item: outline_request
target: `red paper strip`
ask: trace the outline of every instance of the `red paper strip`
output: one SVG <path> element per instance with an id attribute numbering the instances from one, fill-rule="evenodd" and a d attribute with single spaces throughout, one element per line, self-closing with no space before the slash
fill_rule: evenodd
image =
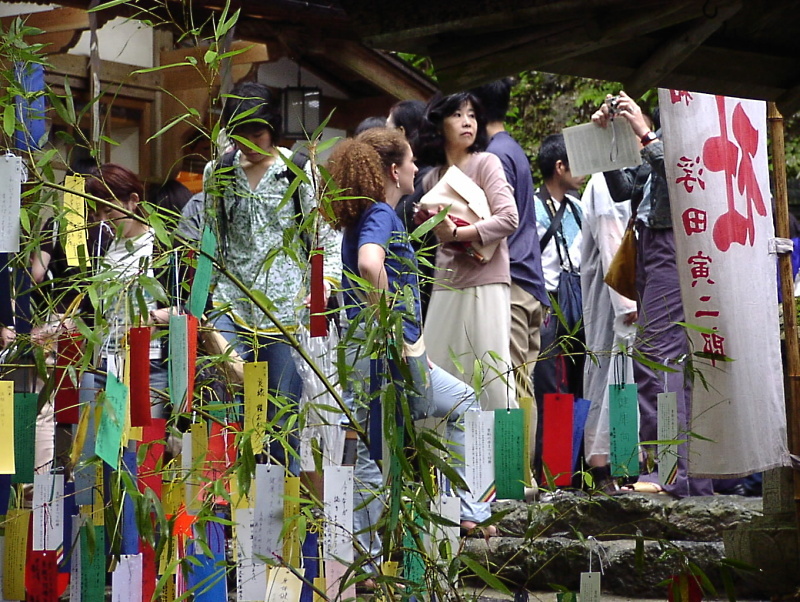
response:
<path id="1" fill-rule="evenodd" d="M 328 336 L 328 322 L 327 317 L 324 313 L 326 309 L 326 302 L 324 290 L 324 260 L 323 249 L 319 248 L 312 253 L 310 260 L 311 273 L 310 282 L 311 291 L 310 296 L 310 333 L 312 337 Z"/>
<path id="2" fill-rule="evenodd" d="M 74 424 L 79 423 L 79 387 L 77 383 L 73 383 L 67 368 L 78 363 L 82 354 L 80 332 L 62 332 L 58 338 L 56 359 L 55 378 L 56 390 L 54 400 L 54 406 L 56 422 Z"/>
<path id="3" fill-rule="evenodd" d="M 25 584 L 27 594 L 26 602 L 58 602 L 59 595 L 58 590 L 58 581 L 57 552 L 53 550 L 33 551 L 29 549 L 26 567 Z"/>
<path id="4" fill-rule="evenodd" d="M 574 396 L 570 394 L 544 394 L 542 454 L 542 460 L 554 478 L 556 486 L 570 486 L 572 477 L 572 460 L 573 414 Z"/>
<path id="5" fill-rule="evenodd" d="M 162 489 L 161 466 L 163 462 L 166 420 L 153 418 L 150 424 L 143 428 L 141 445 L 147 446 L 147 451 L 139 468 L 138 481 L 140 491 L 144 492 L 146 488 L 152 489 L 158 498 L 162 499 Z"/>
<path id="6" fill-rule="evenodd" d="M 197 344 L 198 318 L 188 313 L 187 318 L 187 340 L 188 344 L 187 379 L 187 412 L 191 411 L 196 372 Z"/>
<path id="7" fill-rule="evenodd" d="M 142 602 L 151 602 L 154 594 L 157 582 L 156 564 L 155 553 L 152 547 L 145 541 L 140 539 L 140 552 L 142 555 Z"/>
<path id="8" fill-rule="evenodd" d="M 130 372 L 131 376 L 130 383 L 130 407 L 131 427 L 143 427 L 151 424 L 150 377 L 150 361 L 149 357 L 151 330 L 148 326 L 138 328 L 131 328 L 128 333 L 130 349 Z"/>

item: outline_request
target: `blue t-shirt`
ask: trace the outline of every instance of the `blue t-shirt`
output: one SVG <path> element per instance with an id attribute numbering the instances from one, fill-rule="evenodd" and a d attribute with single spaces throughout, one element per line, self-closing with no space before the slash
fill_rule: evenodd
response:
<path id="1" fill-rule="evenodd" d="M 342 246 L 342 261 L 344 272 L 342 280 L 348 319 L 354 320 L 365 306 L 364 296 L 356 293 L 358 285 L 353 283 L 347 275 L 352 274 L 360 276 L 358 268 L 358 249 L 365 244 L 377 244 L 384 248 L 386 255 L 384 263 L 387 273 L 389 290 L 393 298 L 392 309 L 403 312 L 403 325 L 404 339 L 410 343 L 416 342 L 421 334 L 421 314 L 417 263 L 414 251 L 409 241 L 409 236 L 402 222 L 388 203 L 378 202 L 364 211 L 356 227 L 347 228 L 343 233 Z M 414 308 L 407 307 L 404 289 L 412 291 Z"/>

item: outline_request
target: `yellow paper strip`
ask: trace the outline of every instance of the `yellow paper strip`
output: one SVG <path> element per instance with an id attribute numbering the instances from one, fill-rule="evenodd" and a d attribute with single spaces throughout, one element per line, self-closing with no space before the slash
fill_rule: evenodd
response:
<path id="1" fill-rule="evenodd" d="M 532 420 L 533 412 L 536 411 L 534 398 L 530 397 L 520 397 L 518 400 L 518 405 L 524 412 L 524 439 L 529 444 L 523 447 L 524 460 L 524 464 L 527 468 L 525 473 L 527 481 L 525 484 L 527 488 L 533 484 L 532 463 L 531 454 L 535 447 L 535 432 L 532 432 L 533 421 Z"/>
<path id="2" fill-rule="evenodd" d="M 5 528 L 5 556 L 3 564 L 3 598 L 7 600 L 24 600 L 26 595 L 25 586 L 25 573 L 29 526 L 31 510 L 9 509 L 6 519 Z"/>
<path id="3" fill-rule="evenodd" d="M 327 596 L 324 597 L 318 593 L 318 591 L 327 592 L 326 581 L 324 577 L 316 577 L 313 581 L 314 586 L 316 589 L 313 595 L 313 602 L 325 602 L 328 600 Z"/>
<path id="4" fill-rule="evenodd" d="M 14 431 L 14 383 L 11 381 L 0 381 L 0 474 L 15 474 Z"/>
<path id="5" fill-rule="evenodd" d="M 261 453 L 263 447 L 264 425 L 267 421 L 268 366 L 266 362 L 253 362 L 244 364 L 244 432 L 252 431 L 251 442 L 255 454 Z"/>
<path id="6" fill-rule="evenodd" d="M 297 531 L 297 523 L 294 519 L 300 514 L 300 504 L 299 500 L 300 492 L 300 477 L 285 477 L 285 484 L 284 513 L 284 520 L 291 521 L 290 527 L 285 531 L 283 546 L 283 556 L 286 562 L 292 566 L 300 566 L 301 543 Z"/>
<path id="7" fill-rule="evenodd" d="M 84 247 L 83 255 L 86 256 L 86 204 L 83 195 L 85 188 L 84 177 L 72 175 L 65 178 L 65 187 L 72 191 L 64 193 L 64 205 L 66 224 L 65 249 L 69 266 L 80 266 L 79 248 Z"/>
<path id="8" fill-rule="evenodd" d="M 70 455 L 70 460 L 73 466 L 77 465 L 87 437 L 90 420 L 91 404 L 86 403 L 81 412 L 80 417 Z"/>
<path id="9" fill-rule="evenodd" d="M 104 482 L 103 466 L 101 462 L 100 464 L 96 466 L 96 478 L 93 513 L 92 514 L 92 519 L 95 526 L 104 526 L 104 502 L 103 498 Z"/>

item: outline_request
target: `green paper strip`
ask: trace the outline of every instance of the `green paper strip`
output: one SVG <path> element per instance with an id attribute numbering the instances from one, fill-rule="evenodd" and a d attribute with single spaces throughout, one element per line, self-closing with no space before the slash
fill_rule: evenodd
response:
<path id="1" fill-rule="evenodd" d="M 409 586 L 409 599 L 413 596 L 418 596 L 425 598 L 427 594 L 425 583 L 425 564 L 423 556 L 412 533 L 408 528 L 404 528 L 403 533 L 403 576 Z M 414 512 L 414 522 L 417 526 L 417 530 L 421 533 L 424 528 L 424 522 L 422 517 L 418 513 Z"/>
<path id="2" fill-rule="evenodd" d="M 188 391 L 188 320 L 186 315 L 171 315 L 169 321 L 169 353 L 168 370 L 170 389 L 170 399 L 173 408 L 183 411 Z"/>
<path id="3" fill-rule="evenodd" d="M 216 236 L 210 228 L 206 226 L 203 231 L 200 248 L 201 252 L 197 259 L 196 269 L 193 282 L 191 288 L 189 310 L 190 313 L 199 319 L 202 317 L 206 304 L 211 281 L 213 262 L 216 253 L 217 243 Z"/>
<path id="4" fill-rule="evenodd" d="M 633 383 L 622 386 L 611 384 L 609 388 L 610 459 L 612 476 L 634 476 L 639 474 L 638 406 L 637 386 Z"/>
<path id="5" fill-rule="evenodd" d="M 14 393 L 14 438 L 15 474 L 12 478 L 12 483 L 33 483 L 35 458 L 35 432 L 37 412 L 38 394 L 34 393 Z"/>
<path id="6" fill-rule="evenodd" d="M 527 441 L 525 435 L 525 414 L 523 409 L 515 409 L 509 410 L 499 409 L 494 411 L 495 421 L 494 456 L 497 499 L 524 499 L 524 485 L 527 475 L 525 459 L 527 449 Z"/>
<path id="7" fill-rule="evenodd" d="M 105 580 L 106 564 L 104 526 L 83 525 L 80 530 L 80 546 L 81 596 L 82 600 L 104 600 L 105 594 Z"/>
<path id="8" fill-rule="evenodd" d="M 107 376 L 105 398 L 102 408 L 102 413 L 95 443 L 95 453 L 115 470 L 119 469 L 119 460 L 127 407 L 128 387 L 117 378 L 113 373 L 109 372 Z"/>

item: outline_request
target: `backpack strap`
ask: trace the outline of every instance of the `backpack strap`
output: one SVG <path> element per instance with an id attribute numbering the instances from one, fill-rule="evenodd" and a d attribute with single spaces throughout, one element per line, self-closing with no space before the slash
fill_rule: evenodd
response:
<path id="1" fill-rule="evenodd" d="M 309 258 L 311 253 L 312 241 L 308 233 L 303 230 L 303 224 L 305 216 L 302 206 L 300 191 L 300 186 L 297 186 L 293 192 L 292 196 L 294 209 L 295 220 L 298 231 L 307 259 Z M 302 148 L 293 153 L 291 159 L 293 164 L 304 170 L 309 159 L 308 155 Z M 281 174 L 288 179 L 290 182 L 294 180 L 294 173 L 288 168 Z"/>
<path id="2" fill-rule="evenodd" d="M 565 201 L 561 203 L 558 210 L 553 214 L 547 201 L 550 199 L 550 193 L 543 187 L 537 191 L 537 195 L 541 200 L 551 220 L 550 224 L 547 230 L 540 240 L 540 250 L 542 253 L 560 226 L 565 211 L 566 205 Z"/>

